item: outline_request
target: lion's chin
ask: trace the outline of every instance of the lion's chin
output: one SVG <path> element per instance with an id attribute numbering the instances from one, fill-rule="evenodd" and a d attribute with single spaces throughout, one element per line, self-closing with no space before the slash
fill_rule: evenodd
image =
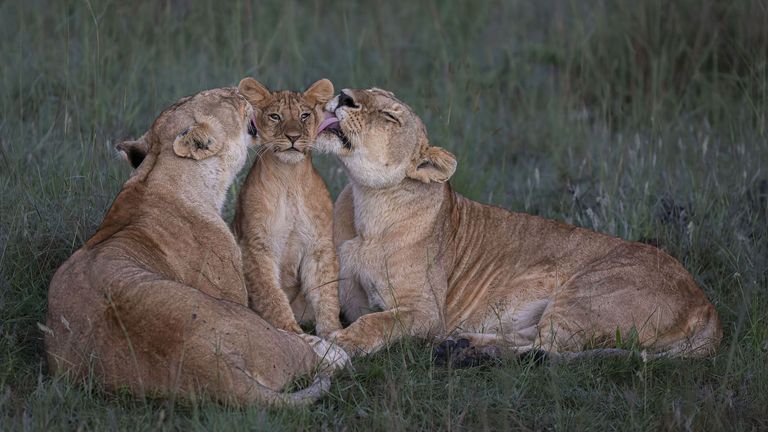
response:
<path id="1" fill-rule="evenodd" d="M 305 155 L 303 152 L 296 150 L 288 150 L 284 151 L 280 151 L 275 153 L 277 158 L 281 161 L 285 163 L 294 164 L 302 161 L 305 159 Z"/>
<path id="2" fill-rule="evenodd" d="M 324 131 L 317 135 L 317 136 L 312 148 L 322 153 L 338 154 L 341 151 L 343 144 L 340 138 L 334 134 L 328 131 Z"/>

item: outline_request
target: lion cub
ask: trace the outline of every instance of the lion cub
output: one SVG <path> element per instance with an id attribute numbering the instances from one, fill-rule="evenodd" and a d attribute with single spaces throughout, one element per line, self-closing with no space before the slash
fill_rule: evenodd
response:
<path id="1" fill-rule="evenodd" d="M 263 147 L 244 184 L 238 199 L 234 229 L 241 246 L 250 305 L 256 312 L 279 328 L 298 333 L 303 332 L 298 323 L 314 322 L 317 334 L 325 336 L 340 328 L 338 292 L 338 261 L 332 241 L 332 202 L 324 182 L 312 165 L 310 150 L 319 124 L 323 117 L 323 105 L 333 97 L 333 84 L 327 79 L 319 80 L 302 93 L 287 91 L 272 92 L 252 78 L 244 78 L 239 85 L 239 90 L 255 108 L 257 140 Z"/>

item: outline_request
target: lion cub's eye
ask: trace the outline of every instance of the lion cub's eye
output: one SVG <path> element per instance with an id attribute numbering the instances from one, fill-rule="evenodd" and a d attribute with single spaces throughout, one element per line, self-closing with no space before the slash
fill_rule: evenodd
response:
<path id="1" fill-rule="evenodd" d="M 276 121 L 276 122 L 281 120 L 281 116 L 279 114 L 273 113 L 271 114 L 268 115 L 268 116 L 272 121 Z"/>
<path id="2" fill-rule="evenodd" d="M 303 112 L 302 114 L 301 112 L 300 119 L 301 121 L 305 121 L 309 118 L 310 114 L 309 112 Z"/>

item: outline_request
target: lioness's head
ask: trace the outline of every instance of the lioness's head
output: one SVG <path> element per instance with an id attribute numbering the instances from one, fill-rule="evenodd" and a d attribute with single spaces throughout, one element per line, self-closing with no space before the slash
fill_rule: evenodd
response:
<path id="1" fill-rule="evenodd" d="M 295 163 L 304 160 L 315 138 L 317 128 L 323 117 L 323 105 L 329 101 L 333 96 L 334 91 L 332 83 L 326 79 L 322 79 L 312 84 L 305 92 L 280 91 L 272 92 L 265 86 L 252 78 L 248 77 L 240 81 L 239 90 L 254 107 L 257 133 L 257 138 L 260 144 L 264 146 L 264 151 L 270 151 L 275 153 L 279 160 L 288 163 Z"/>
<path id="2" fill-rule="evenodd" d="M 374 88 L 366 90 L 345 89 L 325 106 L 328 116 L 319 126 L 316 147 L 320 150 L 336 154 L 345 166 L 354 181 L 371 188 L 385 188 L 394 186 L 409 179 L 425 183 L 442 183 L 448 180 L 456 169 L 456 159 L 452 154 L 442 148 L 430 146 L 425 127 L 419 117 L 405 104 L 388 91 Z"/>
<path id="3" fill-rule="evenodd" d="M 134 168 L 139 168 L 147 158 L 156 159 L 163 156 L 199 161 L 217 159 L 216 167 L 220 170 L 236 171 L 241 168 L 247 157 L 247 147 L 254 145 L 255 125 L 253 108 L 243 95 L 235 88 L 219 88 L 203 91 L 193 96 L 183 98 L 162 112 L 153 123 L 149 131 L 137 140 L 122 142 L 115 147 Z"/>

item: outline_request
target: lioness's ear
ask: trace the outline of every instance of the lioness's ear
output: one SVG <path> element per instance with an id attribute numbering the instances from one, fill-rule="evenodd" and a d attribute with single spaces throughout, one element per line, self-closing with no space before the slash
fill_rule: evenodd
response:
<path id="1" fill-rule="evenodd" d="M 123 159 L 126 160 L 135 170 L 142 163 L 148 151 L 148 145 L 146 141 L 146 135 L 144 135 L 137 140 L 124 141 L 116 145 L 116 149 Z"/>
<path id="2" fill-rule="evenodd" d="M 304 92 L 304 96 L 309 102 L 317 104 L 324 104 L 334 97 L 334 87 L 330 80 L 326 79 L 320 79 L 313 84 Z"/>
<path id="3" fill-rule="evenodd" d="M 222 130 L 220 122 L 215 118 L 208 116 L 201 120 L 196 122 L 193 126 L 182 131 L 174 140 L 173 147 L 175 154 L 181 157 L 190 158 L 196 160 L 202 160 L 217 153 L 223 147 Z"/>
<path id="4" fill-rule="evenodd" d="M 426 149 L 407 171 L 406 175 L 411 178 L 426 183 L 434 182 L 439 183 L 444 183 L 452 176 L 456 169 L 457 162 L 454 156 L 449 152 L 439 147 L 427 147 Z"/>
<path id="5" fill-rule="evenodd" d="M 257 104 L 267 99 L 270 95 L 270 91 L 267 87 L 250 77 L 246 77 L 240 81 L 238 88 L 239 92 L 252 104 Z"/>

